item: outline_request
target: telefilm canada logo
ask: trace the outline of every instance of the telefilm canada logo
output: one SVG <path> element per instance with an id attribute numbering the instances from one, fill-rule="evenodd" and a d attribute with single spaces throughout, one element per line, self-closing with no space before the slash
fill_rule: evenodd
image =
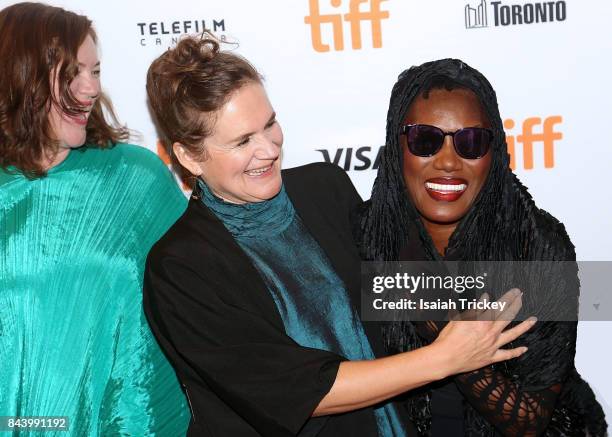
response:
<path id="1" fill-rule="evenodd" d="M 169 47 L 177 44 L 182 36 L 188 34 L 197 34 L 207 30 L 213 33 L 223 41 L 225 38 L 226 24 L 224 18 L 216 18 L 212 19 L 189 19 L 166 21 L 140 22 L 136 24 L 140 45 L 144 47 L 149 46 L 165 46 Z"/>
<path id="2" fill-rule="evenodd" d="M 471 2 L 465 5 L 464 12 L 465 28 L 469 29 L 505 26 L 542 23 L 559 22 L 565 21 L 567 17 L 566 1 L 514 4 L 510 4 L 500 1 L 491 1 L 489 6 L 487 0 L 481 0 L 477 3 Z"/>

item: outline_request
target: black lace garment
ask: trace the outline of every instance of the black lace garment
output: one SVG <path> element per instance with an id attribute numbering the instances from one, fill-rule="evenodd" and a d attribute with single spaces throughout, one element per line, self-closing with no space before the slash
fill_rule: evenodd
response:
<path id="1" fill-rule="evenodd" d="M 402 73 L 393 89 L 387 120 L 387 139 L 371 200 L 365 203 L 355 217 L 357 238 L 364 260 L 399 260 L 401 251 L 403 259 L 428 260 L 441 259 L 408 196 L 402 174 L 402 153 L 399 140 L 400 130 L 411 101 L 433 83 L 446 82 L 474 91 L 481 101 L 495 134 L 491 167 L 488 178 L 473 206 L 452 235 L 444 259 L 484 261 L 575 261 L 574 248 L 562 224 L 547 213 L 537 208 L 529 194 L 510 169 L 505 138 L 495 93 L 488 81 L 480 73 L 458 60 L 445 59 L 409 69 Z M 606 436 L 607 428 L 603 412 L 588 384 L 581 379 L 574 366 L 577 322 L 540 322 L 510 346 L 526 345 L 530 350 L 519 358 L 451 378 L 463 397 L 464 434 L 468 436 Z M 384 333 L 388 347 L 393 350 L 411 350 L 432 342 L 443 327 L 443 322 L 396 322 L 387 326 Z M 432 415 L 432 395 L 437 388 L 433 385 L 408 393 L 405 405 L 421 436 L 430 436 Z M 565 308 L 576 308 L 579 286 L 576 267 L 574 274 L 558 277 L 554 289 L 568 301 L 550 301 L 547 306 L 552 313 Z M 539 284 L 535 274 L 530 280 L 531 288 L 539 292 L 538 299 L 546 298 L 545 285 Z M 503 293 L 517 284 L 505 283 L 503 276 L 493 289 Z M 522 301 L 529 303 L 530 296 L 526 291 Z"/>

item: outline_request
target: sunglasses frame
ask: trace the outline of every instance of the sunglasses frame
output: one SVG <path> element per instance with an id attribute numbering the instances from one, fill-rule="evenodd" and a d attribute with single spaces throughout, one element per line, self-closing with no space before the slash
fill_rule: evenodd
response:
<path id="1" fill-rule="evenodd" d="M 453 132 L 446 132 L 436 126 L 421 123 L 419 124 L 409 124 L 402 126 L 401 135 L 405 135 L 408 136 L 408 132 L 410 128 L 418 126 L 424 126 L 435 129 L 443 134 L 443 139 L 438 148 L 433 153 L 426 155 L 417 155 L 411 150 L 407 140 L 407 148 L 413 155 L 421 157 L 431 157 L 438 153 L 443 147 L 446 136 L 451 136 L 452 138 L 453 146 L 457 155 L 464 159 L 481 159 L 488 153 L 491 147 L 491 143 L 494 138 L 494 134 L 492 130 L 488 128 L 476 127 L 468 127 L 459 129 Z M 455 135 L 460 132 L 461 132 L 467 129 L 479 129 L 488 132 L 490 139 L 486 152 L 480 156 L 473 158 L 464 156 L 458 149 L 455 140 Z"/>

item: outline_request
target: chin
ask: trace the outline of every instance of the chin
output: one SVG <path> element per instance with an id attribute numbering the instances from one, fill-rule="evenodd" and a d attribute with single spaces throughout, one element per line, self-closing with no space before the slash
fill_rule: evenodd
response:
<path id="1" fill-rule="evenodd" d="M 269 186 L 263 189 L 256 193 L 255 197 L 262 200 L 262 201 L 271 199 L 276 196 L 280 192 L 282 184 L 280 178 L 279 178 L 278 182 L 273 182 L 269 184 Z"/>
<path id="2" fill-rule="evenodd" d="M 281 189 L 281 185 L 280 184 L 274 189 L 265 190 L 267 191 L 264 193 L 262 193 L 262 195 L 260 198 L 267 200 L 271 199 L 277 195 L 278 195 Z"/>

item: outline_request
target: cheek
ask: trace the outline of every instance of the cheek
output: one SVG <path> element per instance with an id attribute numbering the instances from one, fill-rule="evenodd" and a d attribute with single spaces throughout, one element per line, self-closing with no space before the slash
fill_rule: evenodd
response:
<path id="1" fill-rule="evenodd" d="M 409 152 L 405 150 L 403 156 L 403 175 L 406 188 L 410 194 L 413 202 L 417 200 L 416 197 L 421 194 L 420 188 L 422 184 L 421 184 L 419 175 L 423 172 L 424 167 L 424 163 L 420 161 L 424 158 L 417 158 Z"/>
<path id="2" fill-rule="evenodd" d="M 284 140 L 284 136 L 281 128 L 279 124 L 277 122 L 276 125 L 274 125 L 270 131 L 270 135 L 268 139 L 273 143 L 279 147 L 283 147 L 282 146 Z"/>
<path id="3" fill-rule="evenodd" d="M 80 84 L 81 78 L 77 77 L 70 83 L 69 88 L 70 92 L 74 98 L 75 97 L 78 101 L 79 99 L 79 91 L 81 87 Z"/>
<path id="4" fill-rule="evenodd" d="M 63 131 L 65 127 L 64 125 L 62 116 L 58 109 L 55 105 L 53 105 L 49 112 L 49 123 L 51 130 L 52 135 L 57 139 L 63 135 Z"/>
<path id="5" fill-rule="evenodd" d="M 469 167 L 476 186 L 480 189 L 484 184 L 488 176 L 490 170 L 491 164 L 491 154 L 489 154 L 473 163 L 469 163 Z"/>

